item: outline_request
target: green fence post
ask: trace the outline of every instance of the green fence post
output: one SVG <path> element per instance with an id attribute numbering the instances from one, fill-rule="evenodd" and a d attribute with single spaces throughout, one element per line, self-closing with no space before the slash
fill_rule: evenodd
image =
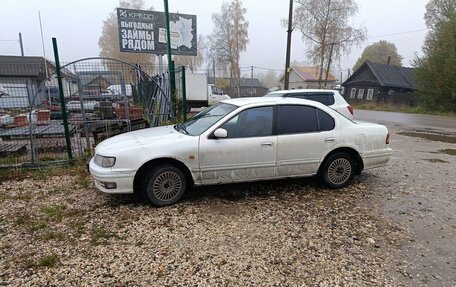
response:
<path id="1" fill-rule="evenodd" d="M 170 30 L 170 26 L 169 21 L 170 23 L 168 4 L 168 0 L 164 0 L 165 16 L 166 22 L 167 42 L 167 52 L 168 66 L 170 79 L 170 83 L 171 95 L 175 96 L 176 85 L 175 84 L 175 76 L 174 61 L 172 61 L 171 42 Z"/>
<path id="2" fill-rule="evenodd" d="M 182 84 L 182 104 L 184 120 L 185 122 L 187 119 L 187 108 L 186 91 L 186 79 L 185 70 L 185 66 L 181 66 L 182 72 L 181 80 Z"/>
<path id="3" fill-rule="evenodd" d="M 60 101 L 62 113 L 63 122 L 65 134 L 66 146 L 67 151 L 70 162 L 71 163 L 73 162 L 73 158 L 72 154 L 70 134 L 68 125 L 68 121 L 65 103 L 61 73 L 59 58 L 58 50 L 57 46 L 57 42 L 56 38 L 52 38 L 54 53 L 56 69 L 57 78 L 58 82 L 59 90 Z"/>

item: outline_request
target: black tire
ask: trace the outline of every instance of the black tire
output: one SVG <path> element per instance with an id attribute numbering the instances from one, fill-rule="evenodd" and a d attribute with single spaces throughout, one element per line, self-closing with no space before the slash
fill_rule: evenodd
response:
<path id="1" fill-rule="evenodd" d="M 144 194 L 150 202 L 157 206 L 164 206 L 171 205 L 179 201 L 185 192 L 187 187 L 187 181 L 183 172 L 178 168 L 169 164 L 158 166 L 151 170 L 145 177 L 143 183 L 143 192 Z"/>
<path id="2" fill-rule="evenodd" d="M 352 156 L 346 153 L 335 153 L 326 159 L 322 166 L 321 173 L 321 177 L 325 186 L 335 189 L 336 188 L 341 188 L 349 184 L 353 178 L 355 174 L 355 165 Z"/>

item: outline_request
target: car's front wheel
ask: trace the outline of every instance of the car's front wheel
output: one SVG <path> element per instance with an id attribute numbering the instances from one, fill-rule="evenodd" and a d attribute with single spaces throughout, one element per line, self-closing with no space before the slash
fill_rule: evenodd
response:
<path id="1" fill-rule="evenodd" d="M 340 188 L 348 185 L 354 176 L 355 172 L 355 165 L 352 156 L 346 153 L 335 153 L 326 159 L 323 165 L 321 172 L 321 176 L 324 183 L 327 187 L 332 188 Z"/>
<path id="2" fill-rule="evenodd" d="M 183 195 L 187 187 L 186 177 L 182 171 L 173 165 L 163 165 L 153 168 L 152 171 L 145 176 L 143 190 L 149 201 L 158 206 L 164 206 L 176 203 Z"/>

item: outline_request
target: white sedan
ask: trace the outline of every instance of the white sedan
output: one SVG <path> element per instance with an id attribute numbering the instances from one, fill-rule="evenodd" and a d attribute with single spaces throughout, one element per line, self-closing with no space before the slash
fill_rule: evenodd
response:
<path id="1" fill-rule="evenodd" d="M 292 98 L 242 98 L 226 100 L 209 107 L 182 124 L 150 128 L 122 134 L 103 141 L 96 147 L 94 157 L 90 160 L 89 169 L 98 189 L 107 193 L 130 193 L 137 192 L 145 195 L 154 205 L 163 206 L 175 203 L 180 199 L 188 187 L 194 185 L 207 185 L 319 175 L 326 186 L 330 188 L 339 188 L 348 185 L 355 174 L 359 174 L 364 169 L 386 165 L 393 151 L 389 148 L 389 134 L 386 126 L 370 123 L 354 122 L 329 107 L 314 101 Z"/>
<path id="2" fill-rule="evenodd" d="M 79 101 L 69 101 L 66 105 L 67 110 L 73 112 L 77 112 L 81 111 L 81 102 Z M 82 103 L 82 107 L 83 107 L 85 111 L 94 111 L 96 107 L 100 107 L 98 106 L 100 105 L 98 101 L 83 101 Z"/>

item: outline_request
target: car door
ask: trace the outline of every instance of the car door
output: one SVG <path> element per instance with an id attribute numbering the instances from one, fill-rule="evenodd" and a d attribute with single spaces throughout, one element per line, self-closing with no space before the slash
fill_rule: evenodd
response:
<path id="1" fill-rule="evenodd" d="M 278 109 L 277 130 L 278 134 L 277 163 L 277 172 L 278 176 L 295 176 L 312 175 L 317 173 L 320 162 L 323 158 L 337 141 L 337 133 L 335 127 L 335 120 L 327 113 L 315 107 L 302 105 L 279 105 Z"/>
<path id="2" fill-rule="evenodd" d="M 219 127 L 227 131 L 227 138 L 216 138 L 210 134 L 208 137 L 201 136 L 200 141 L 199 158 L 201 183 L 206 184 L 210 184 L 256 180 L 270 178 L 275 176 L 276 166 L 276 156 L 277 138 L 273 133 L 273 106 L 264 106 L 260 107 L 251 108 L 241 111 Z"/>

